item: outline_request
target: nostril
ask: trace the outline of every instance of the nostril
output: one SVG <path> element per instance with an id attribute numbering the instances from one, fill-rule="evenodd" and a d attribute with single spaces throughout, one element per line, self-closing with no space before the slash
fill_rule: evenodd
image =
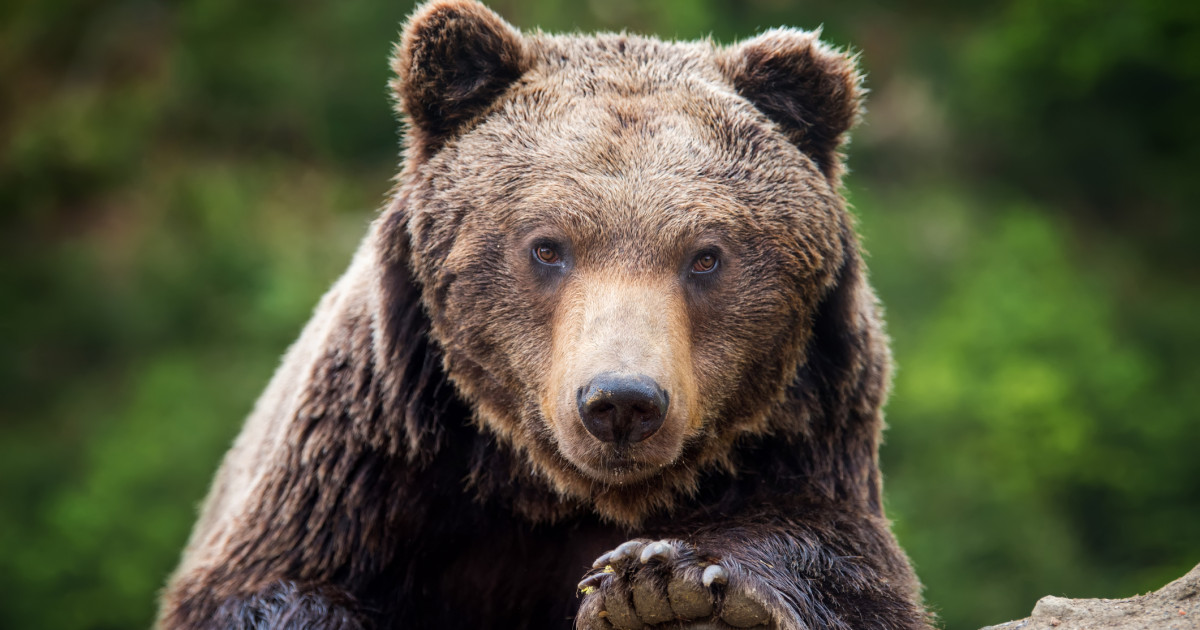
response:
<path id="1" fill-rule="evenodd" d="M 640 403 L 632 405 L 631 409 L 634 414 L 638 416 L 649 416 L 657 413 L 657 408 L 653 407 L 648 404 Z"/>
<path id="2" fill-rule="evenodd" d="M 594 436 L 605 442 L 634 443 L 647 439 L 659 429 L 664 421 L 669 404 L 669 395 L 650 377 L 643 375 L 631 375 L 612 373 L 603 373 L 594 378 L 588 385 L 576 392 L 580 416 L 586 429 Z"/>

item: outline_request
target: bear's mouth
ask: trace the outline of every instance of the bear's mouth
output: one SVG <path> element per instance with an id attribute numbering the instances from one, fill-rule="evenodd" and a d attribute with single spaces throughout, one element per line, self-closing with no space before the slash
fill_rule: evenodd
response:
<path id="1" fill-rule="evenodd" d="M 564 453 L 575 468 L 585 476 L 597 482 L 614 485 L 643 481 L 661 473 L 663 469 L 673 464 L 679 455 L 679 450 L 666 443 L 649 443 L 647 442 L 632 444 L 598 444 L 594 442 L 587 449 L 564 449 Z"/>
<path id="2" fill-rule="evenodd" d="M 614 484 L 631 483 L 644 480 L 655 475 L 662 465 L 655 465 L 640 461 L 630 453 L 624 452 L 606 454 L 598 458 L 598 463 L 589 463 L 576 462 L 576 466 L 587 476 L 603 483 Z"/>

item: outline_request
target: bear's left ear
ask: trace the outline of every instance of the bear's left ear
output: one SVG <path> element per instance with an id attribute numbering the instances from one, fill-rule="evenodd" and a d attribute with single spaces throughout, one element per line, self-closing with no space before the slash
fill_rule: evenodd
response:
<path id="1" fill-rule="evenodd" d="M 819 40 L 819 32 L 807 32 L 794 29 L 774 29 L 724 50 L 718 59 L 719 66 L 738 92 L 778 125 L 792 143 L 812 159 L 826 176 L 836 184 L 841 173 L 841 157 L 838 152 L 847 132 L 859 118 L 864 90 L 855 57 L 833 49 Z"/>
<path id="2" fill-rule="evenodd" d="M 488 8 L 472 0 L 435 0 L 422 6 L 410 17 L 393 57 L 392 67 L 397 77 L 390 84 L 401 114 L 407 115 L 410 126 L 410 145 L 427 155 L 458 133 L 528 69 L 529 59 L 521 34 Z"/>

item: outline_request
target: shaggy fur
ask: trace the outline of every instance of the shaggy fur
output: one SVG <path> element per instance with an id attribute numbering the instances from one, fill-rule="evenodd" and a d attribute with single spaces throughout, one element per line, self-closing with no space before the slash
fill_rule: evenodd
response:
<path id="1" fill-rule="evenodd" d="M 394 59 L 396 101 L 410 124 L 401 182 L 345 274 L 326 295 L 259 402 L 224 463 L 161 606 L 161 628 L 562 628 L 608 628 L 655 623 L 653 605 L 672 615 L 669 625 L 762 623 L 773 628 L 925 628 L 919 587 L 883 516 L 877 449 L 891 362 L 878 311 L 841 196 L 839 148 L 859 112 L 860 80 L 852 60 L 820 43 L 812 33 L 780 29 L 728 48 L 612 34 L 593 36 L 523 35 L 474 1 L 444 0 L 422 6 L 409 21 Z M 613 368 L 650 375 L 672 396 L 663 427 L 643 442 L 623 448 L 601 443 L 584 431 L 571 400 L 591 376 Z M 595 557 L 629 539 L 661 539 L 671 552 L 642 563 L 612 560 L 579 598 L 574 587 Z M 712 619 L 663 607 L 676 588 L 692 589 Z M 707 252 L 720 260 L 712 274 L 693 274 L 692 262 Z M 554 248 L 559 262 L 544 266 L 529 255 L 539 247 Z M 700 586 L 701 572 L 717 564 L 723 579 Z"/>

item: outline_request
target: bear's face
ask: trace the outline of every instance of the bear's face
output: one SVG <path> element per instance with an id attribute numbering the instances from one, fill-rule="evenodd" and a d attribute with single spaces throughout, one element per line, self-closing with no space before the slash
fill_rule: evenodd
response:
<path id="1" fill-rule="evenodd" d="M 718 444 L 744 433 L 767 431 L 762 418 L 782 397 L 804 357 L 815 311 L 847 254 L 848 219 L 837 191 L 837 163 L 818 150 L 836 151 L 840 130 L 830 143 L 811 130 L 803 136 L 810 151 L 745 96 L 747 79 L 746 59 L 763 46 L 717 50 L 709 43 L 669 44 L 617 34 L 592 38 L 522 37 L 478 4 L 442 3 L 414 16 L 397 59 L 400 99 L 412 122 L 409 169 L 402 187 L 411 262 L 450 378 L 478 412 L 480 423 L 523 451 L 561 492 L 590 497 L 606 488 L 670 478 L 720 458 Z M 810 57 L 823 52 L 811 36 L 793 44 Z M 438 46 L 448 47 L 451 69 L 436 65 Z"/>

